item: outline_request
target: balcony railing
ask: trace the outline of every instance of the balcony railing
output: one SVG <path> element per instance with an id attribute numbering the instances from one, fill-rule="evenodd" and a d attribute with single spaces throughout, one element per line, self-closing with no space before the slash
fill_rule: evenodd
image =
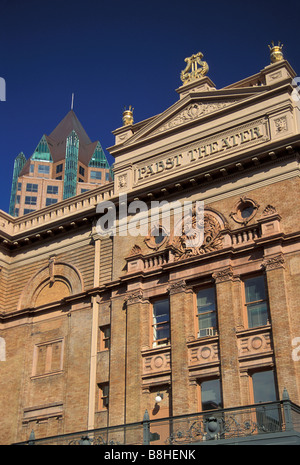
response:
<path id="1" fill-rule="evenodd" d="M 142 422 L 85 431 L 44 438 L 36 439 L 33 430 L 28 441 L 17 444 L 22 445 L 134 445 L 197 445 L 220 442 L 236 442 L 237 438 L 261 439 L 263 435 L 279 435 L 296 434 L 300 441 L 300 407 L 292 403 L 288 397 L 281 401 L 263 403 L 242 407 L 207 411 L 200 413 L 167 418 L 159 420 L 150 420 L 147 410 Z"/>

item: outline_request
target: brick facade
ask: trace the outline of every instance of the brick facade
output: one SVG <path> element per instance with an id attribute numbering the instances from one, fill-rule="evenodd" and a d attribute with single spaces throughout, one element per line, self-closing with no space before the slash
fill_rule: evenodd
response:
<path id="1" fill-rule="evenodd" d="M 101 427 L 141 421 L 147 408 L 151 419 L 200 412 L 205 401 L 204 382 L 219 381 L 223 408 L 254 404 L 253 374 L 264 371 L 274 371 L 277 396 L 280 400 L 285 387 L 294 403 L 300 404 L 300 363 L 295 356 L 295 339 L 300 337 L 299 308 L 300 263 L 299 218 L 299 110 L 290 98 L 291 82 L 294 72 L 285 60 L 267 67 L 255 76 L 218 91 L 206 77 L 178 90 L 181 99 L 163 113 L 141 124 L 125 126 L 115 131 L 116 145 L 109 150 L 115 157 L 115 181 L 24 217 L 13 218 L 1 211 L 0 276 L 0 334 L 2 345 L 0 368 L 1 408 L 0 444 L 8 444 L 27 440 L 33 429 L 37 438 Z M 183 246 L 185 239 L 170 234 L 159 243 L 151 235 L 98 237 L 96 225 L 100 216 L 95 209 L 101 201 L 110 200 L 120 208 L 121 193 L 127 195 L 128 203 L 139 199 L 149 205 L 150 201 L 204 201 L 204 243 L 193 253 Z M 208 288 L 214 290 L 216 325 L 200 327 L 197 300 L 198 292 Z M 248 278 L 264 277 L 266 295 L 251 304 L 245 290 Z M 215 146 L 220 139 L 229 144 L 230 135 L 243 137 L 241 145 L 196 160 L 195 154 Z M 168 302 L 169 313 L 165 306 L 165 323 L 154 318 L 155 304 L 163 299 Z M 265 307 L 267 314 L 263 323 L 250 325 L 248 312 L 253 309 L 260 314 Z M 154 402 L 158 392 L 163 395 L 159 406 Z M 265 83 L 259 87 L 253 86 L 255 79 Z M 160 330 L 164 336 L 161 340 L 156 335 Z M 279 127 L 279 118 L 286 123 Z"/>

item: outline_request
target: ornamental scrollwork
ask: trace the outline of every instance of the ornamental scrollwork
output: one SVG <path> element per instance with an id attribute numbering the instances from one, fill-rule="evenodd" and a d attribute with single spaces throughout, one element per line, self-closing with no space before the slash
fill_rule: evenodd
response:
<path id="1" fill-rule="evenodd" d="M 142 289 L 138 289 L 132 292 L 126 296 L 125 301 L 128 304 L 126 305 L 131 304 L 138 303 L 143 301 L 143 293 Z"/>
<path id="2" fill-rule="evenodd" d="M 183 280 L 179 280 L 181 281 L 174 282 L 170 284 L 168 288 L 170 295 L 185 291 L 186 289 L 186 282 Z"/>
<path id="3" fill-rule="evenodd" d="M 174 237 L 172 244 L 175 260 L 182 260 L 189 257 L 201 255 L 219 250 L 223 248 L 223 241 L 220 233 L 222 229 L 219 221 L 215 217 L 205 211 L 202 220 L 197 220 L 196 214 L 192 214 L 191 225 L 191 230 L 184 229 L 182 235 Z M 198 231 L 203 231 L 203 235 L 202 240 L 199 241 L 199 237 L 197 237 Z M 194 231 L 193 235 L 190 233 Z"/>
<path id="4" fill-rule="evenodd" d="M 262 267 L 267 271 L 273 270 L 279 268 L 284 268 L 285 266 L 285 262 L 283 254 L 280 254 L 274 257 L 266 258 L 262 263 Z"/>
<path id="5" fill-rule="evenodd" d="M 213 279 L 214 279 L 216 283 L 226 282 L 227 281 L 231 281 L 234 279 L 234 275 L 232 267 L 231 266 L 229 267 L 224 269 L 216 272 L 213 275 Z"/>
<path id="6" fill-rule="evenodd" d="M 262 216 L 267 216 L 272 215 L 277 213 L 277 211 L 275 207 L 269 204 L 269 205 L 266 206 L 262 214 Z"/>
<path id="7" fill-rule="evenodd" d="M 195 80 L 201 78 L 206 75 L 209 69 L 208 62 L 202 61 L 203 55 L 200 51 L 196 54 L 194 54 L 190 57 L 185 58 L 184 60 L 187 64 L 184 70 L 181 72 L 180 77 L 183 83 L 186 84 Z M 199 64 L 200 70 L 198 67 Z"/>

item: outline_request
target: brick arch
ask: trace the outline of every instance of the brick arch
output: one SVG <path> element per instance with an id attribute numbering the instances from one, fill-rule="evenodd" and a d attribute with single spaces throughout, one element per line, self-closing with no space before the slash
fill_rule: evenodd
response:
<path id="1" fill-rule="evenodd" d="M 78 294 L 84 290 L 84 285 L 82 277 L 78 269 L 74 266 L 66 262 L 57 261 L 50 259 L 49 264 L 40 269 L 35 275 L 30 278 L 23 290 L 18 303 L 18 310 L 29 308 L 60 300 L 66 296 Z"/>

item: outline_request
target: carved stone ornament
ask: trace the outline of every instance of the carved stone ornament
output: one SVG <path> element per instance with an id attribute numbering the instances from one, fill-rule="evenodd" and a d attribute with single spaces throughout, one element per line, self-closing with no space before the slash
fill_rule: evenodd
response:
<path id="1" fill-rule="evenodd" d="M 134 291 L 133 291 L 127 295 L 126 299 L 124 300 L 128 303 L 126 304 L 131 304 L 138 303 L 143 301 L 143 293 L 142 289 L 138 289 Z"/>
<path id="2" fill-rule="evenodd" d="M 181 280 L 176 282 L 170 283 L 170 284 L 168 288 L 169 292 L 170 295 L 178 293 L 183 292 L 186 290 L 186 282 L 183 280 Z"/>
<path id="3" fill-rule="evenodd" d="M 229 101 L 218 102 L 210 103 L 195 103 L 191 104 L 176 116 L 166 123 L 158 128 L 154 133 L 159 133 L 180 125 L 184 124 L 213 112 L 220 110 L 226 107 L 235 103 L 235 100 L 231 100 Z"/>
<path id="4" fill-rule="evenodd" d="M 288 131 L 287 120 L 286 116 L 283 116 L 283 117 L 275 119 L 274 122 L 277 134 L 283 132 Z"/>
<path id="5" fill-rule="evenodd" d="M 232 281 L 234 278 L 233 270 L 231 266 L 229 266 L 229 267 L 219 271 L 215 272 L 212 276 L 216 283 L 219 283 L 228 281 Z"/>
<path id="6" fill-rule="evenodd" d="M 127 174 L 123 174 L 123 175 L 118 176 L 118 187 L 121 188 L 127 187 Z"/>
<path id="7" fill-rule="evenodd" d="M 285 268 L 285 261 L 284 256 L 282 253 L 274 257 L 266 258 L 262 263 L 262 267 L 267 271 L 269 271 L 280 268 Z"/>
<path id="8" fill-rule="evenodd" d="M 184 230 L 182 235 L 175 236 L 172 242 L 172 246 L 174 253 L 174 260 L 180 260 L 194 256 L 198 256 L 210 252 L 216 251 L 223 248 L 223 242 L 220 234 L 222 229 L 219 221 L 214 216 L 207 212 L 204 212 L 203 219 L 204 224 L 197 224 L 197 215 L 193 213 L 191 223 L 192 227 L 195 231 L 195 235 L 191 236 L 188 231 Z M 198 230 L 203 232 L 203 241 L 199 240 L 197 233 Z M 197 245 L 198 242 L 201 245 Z"/>
<path id="9" fill-rule="evenodd" d="M 269 204 L 264 210 L 262 214 L 263 217 L 272 215 L 277 213 L 277 211 L 275 207 Z"/>
<path id="10" fill-rule="evenodd" d="M 142 252 L 141 248 L 137 245 L 135 244 L 131 250 L 130 255 L 129 253 L 129 257 L 134 257 L 132 256 L 140 255 Z"/>

